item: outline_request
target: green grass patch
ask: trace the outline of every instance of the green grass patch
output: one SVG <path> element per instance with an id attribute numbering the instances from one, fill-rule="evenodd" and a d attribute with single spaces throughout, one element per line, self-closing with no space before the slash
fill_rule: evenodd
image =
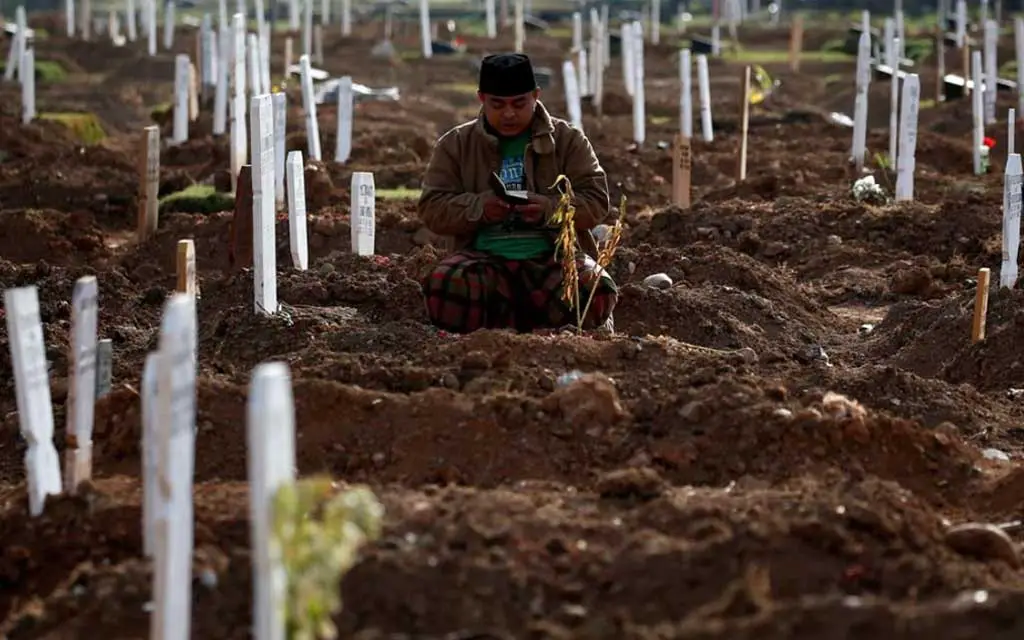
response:
<path id="1" fill-rule="evenodd" d="M 67 72 L 60 63 L 50 60 L 35 60 L 35 75 L 37 83 L 56 83 L 61 82 L 67 79 Z M 0 62 L 0 74 L 6 70 L 6 59 Z"/>
<path id="2" fill-rule="evenodd" d="M 161 213 L 170 213 L 174 212 L 208 214 L 233 209 L 234 205 L 234 199 L 230 194 L 217 192 L 212 185 L 194 184 L 181 191 L 164 196 L 159 202 L 159 209 Z"/>
<path id="3" fill-rule="evenodd" d="M 411 189 L 403 187 L 392 189 L 377 189 L 376 194 L 377 198 L 387 200 L 414 200 L 419 198 L 421 193 L 421 189 Z"/>
<path id="4" fill-rule="evenodd" d="M 783 64 L 789 61 L 789 50 L 741 49 L 737 51 L 723 51 L 723 58 L 730 61 L 751 64 Z M 800 58 L 802 62 L 818 62 L 822 63 L 849 62 L 855 61 L 855 57 L 842 52 L 822 50 L 818 51 L 803 51 Z"/>
<path id="5" fill-rule="evenodd" d="M 474 82 L 463 82 L 461 83 L 442 83 L 436 87 L 442 91 L 446 91 L 456 93 L 471 95 L 475 96 L 478 91 L 478 84 Z"/>
<path id="6" fill-rule="evenodd" d="M 91 113 L 80 113 L 68 112 L 66 113 L 41 113 L 38 117 L 43 120 L 58 122 L 66 127 L 85 145 L 95 145 L 106 138 L 106 133 L 96 115 Z"/>

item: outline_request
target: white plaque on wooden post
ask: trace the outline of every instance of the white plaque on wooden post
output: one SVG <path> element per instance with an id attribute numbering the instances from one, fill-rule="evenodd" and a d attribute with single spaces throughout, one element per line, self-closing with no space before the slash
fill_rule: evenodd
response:
<path id="1" fill-rule="evenodd" d="M 311 74 L 310 57 L 304 54 L 300 59 L 300 67 L 303 107 L 305 112 L 307 140 L 307 153 L 311 161 L 322 161 L 316 105 Z"/>
<path id="2" fill-rule="evenodd" d="M 154 610 L 151 619 L 150 637 L 165 640 L 187 640 L 191 637 L 190 626 L 192 607 L 192 560 L 194 525 L 193 501 L 192 497 L 195 449 L 196 390 L 196 321 L 194 296 L 175 292 L 166 303 L 160 330 L 157 393 L 157 482 L 159 497 L 155 526 L 153 589 Z"/>
<path id="3" fill-rule="evenodd" d="M 255 96 L 264 93 L 261 86 L 262 82 L 260 68 L 259 40 L 256 34 L 249 33 L 247 36 L 247 63 L 249 96 Z"/>
<path id="4" fill-rule="evenodd" d="M 351 210 L 350 217 L 352 252 L 361 256 L 374 256 L 375 246 L 375 187 L 373 174 L 369 172 L 353 172 L 351 180 Z"/>
<path id="5" fill-rule="evenodd" d="M 274 192 L 275 180 L 275 147 L 272 97 L 269 93 L 252 98 L 250 109 L 252 146 L 253 243 L 254 287 L 254 307 L 256 313 L 271 314 L 276 313 L 278 309 L 276 279 L 276 240 L 275 227 L 276 221 Z"/>
<path id="6" fill-rule="evenodd" d="M 98 314 L 98 283 L 95 276 L 84 276 L 77 281 L 72 296 L 72 325 L 68 364 L 70 379 L 68 387 L 66 425 L 65 475 L 66 489 L 70 494 L 75 494 L 81 483 L 91 479 L 92 461 L 92 439 L 96 390 L 96 357 Z"/>
<path id="7" fill-rule="evenodd" d="M 280 205 L 285 203 L 285 177 L 286 141 L 287 95 L 283 92 L 272 93 L 272 102 L 274 125 L 275 185 L 275 202 Z"/>
<path id="8" fill-rule="evenodd" d="M 354 97 L 352 80 L 351 76 L 343 76 L 338 82 L 337 88 L 338 96 L 337 127 L 335 161 L 342 164 L 346 163 L 350 159 L 352 147 L 353 125 Z"/>
<path id="9" fill-rule="evenodd" d="M 699 99 L 700 111 L 702 130 L 702 136 L 705 142 L 712 142 L 714 138 L 713 131 L 713 125 L 711 109 L 710 88 L 708 64 L 707 55 L 698 55 L 697 60 Z"/>
<path id="10" fill-rule="evenodd" d="M 247 431 L 253 571 L 254 639 L 259 640 L 284 640 L 287 587 L 287 578 L 282 560 L 282 550 L 273 535 L 273 504 L 276 493 L 284 485 L 292 483 L 295 477 L 295 412 L 289 371 L 286 365 L 274 362 L 259 365 L 254 371 L 249 389 Z"/>
<path id="11" fill-rule="evenodd" d="M 899 142 L 895 199 L 899 201 L 906 201 L 913 200 L 914 194 L 914 181 L 916 145 L 918 126 L 918 116 L 920 101 L 920 86 L 918 74 L 907 74 L 903 81 L 899 130 Z"/>
<path id="12" fill-rule="evenodd" d="M 48 368 L 36 286 L 6 289 L 4 299 L 4 308 L 15 381 L 16 401 L 21 433 L 27 444 L 25 458 L 30 515 L 37 516 L 42 513 L 46 495 L 60 495 L 62 486 L 58 454 L 53 442 L 54 423 L 52 410 Z"/>
<path id="13" fill-rule="evenodd" d="M 1013 288 L 1018 278 L 1018 255 L 1020 240 L 1020 230 L 1022 203 L 1022 167 L 1020 154 L 1014 153 L 1008 156 L 1004 177 L 1002 248 L 1002 262 L 1000 272 L 1000 287 Z"/>
<path id="14" fill-rule="evenodd" d="M 308 243 L 306 213 L 306 199 L 304 181 L 304 164 L 301 151 L 296 150 L 289 152 L 287 162 L 287 181 L 290 247 L 293 264 L 298 270 L 306 270 L 308 266 Z"/>

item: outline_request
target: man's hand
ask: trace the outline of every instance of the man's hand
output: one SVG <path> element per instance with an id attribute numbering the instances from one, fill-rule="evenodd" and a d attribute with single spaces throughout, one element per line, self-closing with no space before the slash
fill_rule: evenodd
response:
<path id="1" fill-rule="evenodd" d="M 525 205 L 520 205 L 516 206 L 516 210 L 524 221 L 528 223 L 535 224 L 541 222 L 546 222 L 554 210 L 554 202 L 551 197 L 531 193 L 527 195 L 529 203 Z"/>
<path id="2" fill-rule="evenodd" d="M 492 224 L 504 221 L 511 211 L 511 206 L 499 197 L 495 196 L 491 196 L 484 202 L 483 209 L 483 213 L 482 217 L 484 222 Z"/>

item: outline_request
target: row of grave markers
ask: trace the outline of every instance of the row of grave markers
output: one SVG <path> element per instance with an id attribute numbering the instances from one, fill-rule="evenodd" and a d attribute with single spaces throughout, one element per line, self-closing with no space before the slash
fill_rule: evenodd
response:
<path id="1" fill-rule="evenodd" d="M 153 559 L 151 638 L 184 640 L 190 637 L 192 566 L 194 522 L 193 491 L 196 424 L 197 324 L 195 290 L 194 245 L 182 240 L 182 256 L 192 264 L 178 271 L 184 276 L 165 305 L 157 351 L 147 355 L 141 383 L 142 431 L 141 446 L 143 493 L 142 528 L 143 554 Z M 44 338 L 36 286 L 5 290 L 4 305 L 14 372 L 20 430 L 27 444 L 25 460 L 30 515 L 41 515 L 47 497 L 74 492 L 92 476 L 92 437 L 98 379 L 106 378 L 109 392 L 109 362 L 102 359 L 104 341 L 98 341 L 98 282 L 94 275 L 77 280 L 72 297 L 72 338 L 68 357 L 69 381 L 64 478 L 53 438 L 54 424 Z M 283 363 L 264 363 L 254 370 L 249 392 L 247 440 L 253 558 L 255 638 L 262 639 L 283 638 L 285 587 L 280 555 L 272 550 L 270 509 L 275 491 L 295 478 L 294 408 L 289 370 Z"/>

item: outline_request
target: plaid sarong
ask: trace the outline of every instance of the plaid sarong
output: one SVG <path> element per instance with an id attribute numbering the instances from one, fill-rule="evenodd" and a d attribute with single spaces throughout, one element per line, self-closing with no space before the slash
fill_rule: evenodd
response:
<path id="1" fill-rule="evenodd" d="M 428 317 L 433 325 L 449 332 L 466 333 L 483 328 L 508 328 L 523 332 L 577 324 L 577 311 L 562 300 L 563 278 L 561 263 L 553 256 L 545 260 L 509 260 L 486 253 L 472 250 L 462 250 L 447 256 L 422 281 Z M 582 325 L 585 330 L 603 325 L 608 319 L 617 300 L 617 287 L 607 271 L 600 269 L 598 288 Z M 598 266 L 592 258 L 580 252 L 576 258 L 580 284 L 580 312 L 586 305 Z"/>

